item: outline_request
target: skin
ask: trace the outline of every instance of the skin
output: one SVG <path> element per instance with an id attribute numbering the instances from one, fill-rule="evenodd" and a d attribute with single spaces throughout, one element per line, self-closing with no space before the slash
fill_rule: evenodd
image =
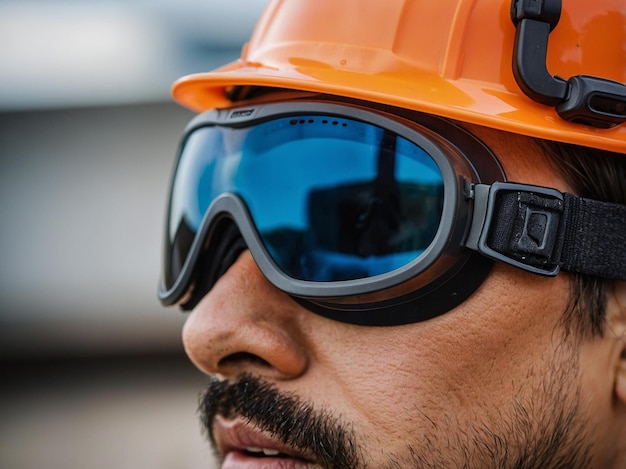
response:
<path id="1" fill-rule="evenodd" d="M 188 317 L 183 332 L 184 348 L 196 367 L 223 383 L 239 383 L 219 394 L 217 384 L 202 406 L 208 434 L 216 441 L 218 455 L 231 465 L 233 455 L 225 455 L 223 432 L 243 412 L 245 428 L 293 449 L 283 465 L 270 457 L 266 466 L 254 465 L 244 467 L 341 467 L 340 455 L 325 457 L 305 443 L 331 431 L 343 431 L 328 440 L 346 440 L 354 449 L 350 467 L 626 467 L 626 284 L 618 281 L 609 293 L 606 333 L 601 337 L 580 337 L 566 334 L 561 318 L 569 302 L 569 281 L 566 273 L 548 280 L 499 263 L 478 291 L 456 309 L 428 321 L 395 327 L 363 327 L 333 321 L 310 313 L 274 287 L 262 276 L 249 253 L 245 251 Z M 467 127 L 490 146 L 502 162 L 509 180 L 568 190 L 546 159 L 525 138 L 475 126 Z M 296 429 L 306 435 L 303 442 L 290 437 L 296 430 L 280 433 L 280 418 L 275 410 L 257 419 L 271 402 L 278 402 L 286 395 L 285 415 L 292 415 L 294 421 L 309 422 L 302 408 L 312 409 L 321 425 Z M 232 405 L 242 409 L 247 400 L 252 403 L 245 410 L 233 411 L 227 400 L 246 389 L 245 382 L 253 392 Z M 271 397 L 254 401 L 263 391 Z M 225 402 L 210 409 L 218 397 Z M 227 414 L 214 418 L 212 412 Z"/>

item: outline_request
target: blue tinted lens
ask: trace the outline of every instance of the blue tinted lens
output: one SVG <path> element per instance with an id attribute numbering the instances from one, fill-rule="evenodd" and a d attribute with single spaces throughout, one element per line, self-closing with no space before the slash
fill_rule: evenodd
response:
<path id="1" fill-rule="evenodd" d="M 187 139 L 174 179 L 170 208 L 169 241 L 172 254 L 166 274 L 176 279 L 207 209 L 215 198 L 225 192 L 237 193 L 247 204 L 260 237 L 273 261 L 290 277 L 310 281 L 335 281 L 359 279 L 390 272 L 416 259 L 433 241 L 441 219 L 444 189 L 441 171 L 432 158 L 414 143 L 380 127 L 350 119 L 316 115 L 304 115 L 296 117 L 284 117 L 261 123 L 249 128 L 206 127 L 195 130 Z"/>

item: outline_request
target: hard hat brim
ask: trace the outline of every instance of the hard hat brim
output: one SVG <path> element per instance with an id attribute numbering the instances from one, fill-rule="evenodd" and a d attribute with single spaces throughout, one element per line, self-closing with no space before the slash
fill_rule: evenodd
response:
<path id="1" fill-rule="evenodd" d="M 504 86 L 497 88 L 491 83 L 465 79 L 452 80 L 443 78 L 438 74 L 421 73 L 417 76 L 406 77 L 406 73 L 391 73 L 365 74 L 330 67 L 326 64 L 307 63 L 295 64 L 290 68 L 276 68 L 236 61 L 212 72 L 194 74 L 183 77 L 175 82 L 172 89 L 173 98 L 180 104 L 197 112 L 232 105 L 227 92 L 234 87 L 243 86 L 278 88 L 336 95 L 411 109 L 460 121 L 539 138 L 593 147 L 626 154 L 626 124 L 610 129 L 599 129 L 567 122 L 560 118 L 553 107 L 542 105 L 519 93 L 507 90 Z"/>

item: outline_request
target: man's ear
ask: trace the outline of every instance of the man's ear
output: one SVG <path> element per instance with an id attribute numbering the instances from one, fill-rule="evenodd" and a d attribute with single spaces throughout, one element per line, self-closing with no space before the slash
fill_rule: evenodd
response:
<path id="1" fill-rule="evenodd" d="M 607 313 L 610 329 L 615 335 L 617 345 L 619 349 L 617 352 L 618 358 L 616 371 L 615 388 L 617 397 L 626 405 L 626 281 L 618 281 L 614 283 L 613 293 L 608 300 L 607 309 Z"/>

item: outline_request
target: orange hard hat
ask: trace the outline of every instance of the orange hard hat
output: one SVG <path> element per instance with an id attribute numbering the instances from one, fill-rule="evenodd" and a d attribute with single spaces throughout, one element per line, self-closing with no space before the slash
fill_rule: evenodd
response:
<path id="1" fill-rule="evenodd" d="M 178 103 L 197 111 L 231 105 L 229 91 L 240 86 L 280 88 L 330 94 L 387 104 L 526 135 L 626 153 L 626 123 L 604 128 L 564 120 L 553 105 L 538 102 L 522 90 L 513 67 L 517 28 L 511 18 L 512 6 L 508 0 L 274 0 L 269 3 L 240 59 L 215 71 L 182 77 L 173 87 L 173 94 Z M 544 65 L 551 75 L 567 79 L 576 76 L 600 77 L 621 86 L 626 80 L 626 0 L 562 0 L 561 16 L 550 34 Z M 615 107 L 626 115 L 622 102 Z"/>

